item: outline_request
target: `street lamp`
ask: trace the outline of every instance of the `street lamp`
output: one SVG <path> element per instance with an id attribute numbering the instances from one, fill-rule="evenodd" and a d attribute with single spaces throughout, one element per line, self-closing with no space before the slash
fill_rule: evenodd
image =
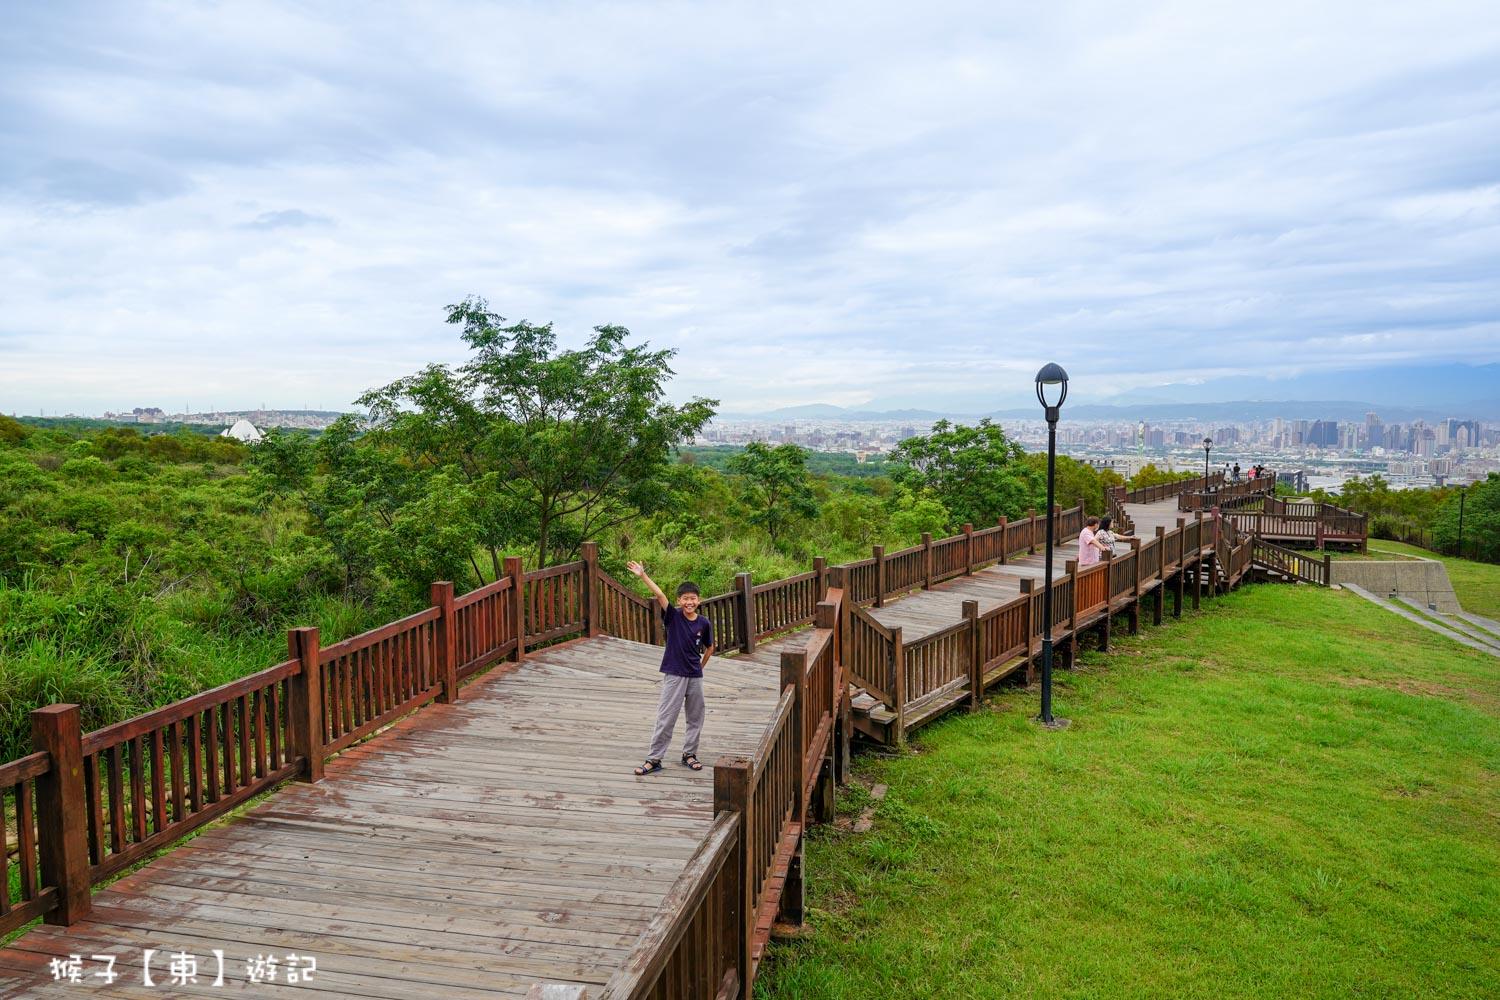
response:
<path id="1" fill-rule="evenodd" d="M 1042 697 L 1040 721 L 1043 727 L 1049 729 L 1062 729 L 1068 726 L 1070 720 L 1053 718 L 1051 705 L 1053 644 L 1051 632 L 1052 614 L 1054 526 L 1055 456 L 1056 427 L 1062 403 L 1066 400 L 1068 375 L 1057 363 L 1049 363 L 1040 370 L 1035 378 L 1037 398 L 1044 408 L 1044 413 L 1048 426 L 1048 439 L 1045 554 L 1044 559 L 1044 596 L 1042 640 Z M 1055 402 L 1049 398 L 1049 393 L 1056 396 Z"/>
<path id="2" fill-rule="evenodd" d="M 1213 443 L 1210 437 L 1203 438 L 1203 446 L 1205 453 L 1205 466 L 1204 487 L 1205 493 L 1209 488 L 1209 454 Z"/>

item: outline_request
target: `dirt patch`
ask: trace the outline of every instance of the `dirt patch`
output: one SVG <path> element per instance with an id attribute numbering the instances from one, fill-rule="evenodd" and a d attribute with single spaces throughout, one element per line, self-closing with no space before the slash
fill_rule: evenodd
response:
<path id="1" fill-rule="evenodd" d="M 1470 692 L 1435 683 L 1418 681 L 1407 678 L 1397 678 L 1381 681 L 1360 677 L 1340 677 L 1336 681 L 1343 686 L 1360 688 L 1375 687 L 1398 691 L 1404 694 L 1423 697 L 1436 697 L 1454 700 L 1464 700 L 1470 697 Z"/>

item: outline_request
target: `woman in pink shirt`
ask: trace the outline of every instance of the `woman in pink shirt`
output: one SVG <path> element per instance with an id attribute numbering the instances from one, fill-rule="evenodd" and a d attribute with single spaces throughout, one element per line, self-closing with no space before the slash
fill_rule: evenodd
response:
<path id="1" fill-rule="evenodd" d="M 1099 517 L 1088 517 L 1084 528 L 1079 537 L 1078 564 L 1080 568 L 1095 564 L 1101 561 L 1101 552 L 1107 551 L 1107 547 L 1096 538 L 1096 529 L 1099 522 Z"/>

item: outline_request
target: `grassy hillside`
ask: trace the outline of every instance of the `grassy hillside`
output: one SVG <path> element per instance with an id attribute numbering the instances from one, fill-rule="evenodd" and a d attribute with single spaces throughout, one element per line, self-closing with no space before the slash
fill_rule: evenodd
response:
<path id="1" fill-rule="evenodd" d="M 810 838 L 811 935 L 773 947 L 756 995 L 775 998 L 1228 997 L 1479 997 L 1500 995 L 1500 777 L 1500 672 L 1493 658 L 1455 645 L 1349 595 L 1315 589 L 1262 586 L 1211 603 L 1205 612 L 1121 643 L 1110 656 L 1091 654 L 1059 683 L 1058 713 L 1074 720 L 1067 732 L 1043 733 L 1030 720 L 1038 710 L 1036 691 L 1002 691 L 980 715 L 955 715 L 920 734 L 910 754 L 859 757 L 858 779 L 890 786 L 868 834 L 819 827 Z M 870 804 L 858 789 L 840 803 L 844 813 Z"/>

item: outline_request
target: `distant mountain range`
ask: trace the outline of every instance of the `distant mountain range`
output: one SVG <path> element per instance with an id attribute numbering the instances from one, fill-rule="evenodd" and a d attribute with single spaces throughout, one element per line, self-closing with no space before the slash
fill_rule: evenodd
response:
<path id="1" fill-rule="evenodd" d="M 1327 419 L 1362 422 L 1367 412 L 1375 411 L 1386 424 L 1460 417 L 1500 422 L 1500 364 L 1456 365 L 1408 365 L 1369 369 L 1325 370 L 1280 378 L 1251 374 L 1142 388 L 1104 397 L 1097 390 L 1100 378 L 1074 378 L 1065 415 L 1076 419 L 1160 422 L 1176 420 L 1240 421 L 1281 417 L 1288 419 Z M 972 422 L 984 416 L 1007 420 L 1040 418 L 1040 406 L 1029 401 L 1029 392 L 1008 392 L 1006 397 L 976 401 L 974 397 L 953 399 L 951 412 L 918 407 L 878 411 L 847 408 L 820 403 L 785 408 L 759 413 L 725 413 L 719 418 L 780 421 L 810 419 L 926 424 L 944 417 Z M 1015 401 L 1022 404 L 1013 408 L 989 409 L 986 405 Z"/>
<path id="2" fill-rule="evenodd" d="M 1064 407 L 1064 419 L 1133 422 L 1163 422 L 1192 421 L 1232 423 L 1275 418 L 1363 422 L 1368 412 L 1377 412 L 1384 423 L 1408 423 L 1421 418 L 1430 422 L 1450 417 L 1495 419 L 1495 407 L 1394 407 L 1360 401 L 1284 401 L 1240 400 L 1224 402 L 1170 403 L 1142 403 L 1130 405 L 1083 404 Z M 716 420 L 752 420 L 776 423 L 800 420 L 826 420 L 856 422 L 906 423 L 921 426 L 943 419 L 972 423 L 986 416 L 997 421 L 1041 420 L 1041 407 L 1005 409 L 983 413 L 958 413 L 916 409 L 881 411 L 853 410 L 828 404 L 810 404 L 758 413 L 720 413 Z"/>

